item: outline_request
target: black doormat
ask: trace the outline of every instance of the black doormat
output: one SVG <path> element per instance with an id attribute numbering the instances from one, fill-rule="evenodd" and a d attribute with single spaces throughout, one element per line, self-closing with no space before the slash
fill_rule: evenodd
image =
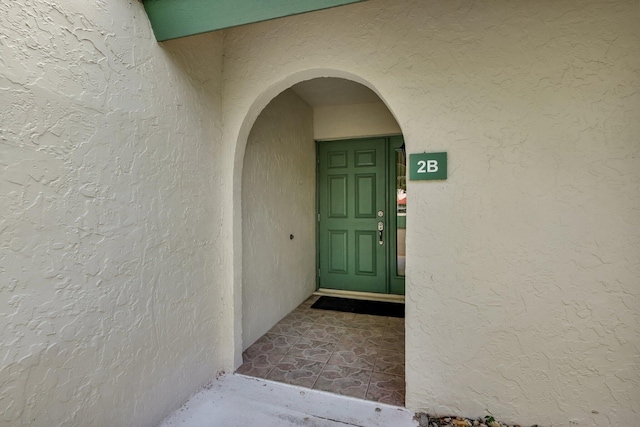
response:
<path id="1" fill-rule="evenodd" d="M 322 296 L 310 307 L 316 309 L 329 310 L 353 313 L 392 317 L 401 318 L 405 318 L 404 309 L 404 304 L 400 303 L 360 300 L 326 296 Z"/>

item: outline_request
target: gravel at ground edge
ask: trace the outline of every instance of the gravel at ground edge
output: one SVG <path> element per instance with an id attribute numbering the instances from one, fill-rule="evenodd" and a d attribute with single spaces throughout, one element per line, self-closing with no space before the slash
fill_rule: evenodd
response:
<path id="1" fill-rule="evenodd" d="M 524 427 L 518 424 L 509 424 L 493 420 L 493 417 L 486 417 L 484 420 L 479 418 L 475 419 L 453 416 L 446 416 L 438 417 L 423 413 L 416 413 L 415 418 L 419 423 L 419 427 Z M 538 427 L 538 424 L 530 426 L 533 427 Z"/>

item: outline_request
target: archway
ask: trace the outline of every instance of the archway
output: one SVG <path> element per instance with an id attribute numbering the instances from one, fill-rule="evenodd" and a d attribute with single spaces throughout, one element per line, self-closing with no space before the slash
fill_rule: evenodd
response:
<path id="1" fill-rule="evenodd" d="M 248 307 L 244 307 L 243 294 L 246 259 L 248 252 L 245 230 L 248 224 L 242 224 L 246 217 L 243 205 L 243 179 L 246 179 L 245 168 L 245 162 L 247 151 L 247 145 L 259 117 L 265 111 L 269 113 L 267 106 L 281 97 L 285 91 L 298 83 L 325 77 L 343 79 L 360 84 L 368 88 L 376 94 L 380 101 L 397 122 L 383 96 L 375 89 L 374 85 L 362 78 L 347 72 L 337 70 L 317 69 L 303 71 L 287 77 L 278 82 L 274 83 L 257 96 L 246 115 L 238 133 L 236 141 L 233 178 L 233 235 L 234 273 L 233 277 L 234 301 L 234 368 L 238 367 L 242 362 L 242 352 L 247 343 L 243 343 L 243 336 L 247 339 L 252 339 L 262 331 L 253 331 L 249 334 L 241 332 L 243 321 L 248 319 L 247 312 Z M 280 314 L 272 314 L 273 319 L 268 319 L 262 324 L 263 328 L 270 327 Z M 293 235 L 295 240 L 295 233 L 285 233 L 281 230 L 279 237 Z M 261 323 L 261 319 L 255 319 L 250 320 L 255 324 Z M 293 308 L 285 306 L 282 310 Z M 273 166 L 267 165 L 267 170 Z M 249 274 L 255 275 L 255 271 Z M 283 245 L 284 241 L 278 244 Z"/>

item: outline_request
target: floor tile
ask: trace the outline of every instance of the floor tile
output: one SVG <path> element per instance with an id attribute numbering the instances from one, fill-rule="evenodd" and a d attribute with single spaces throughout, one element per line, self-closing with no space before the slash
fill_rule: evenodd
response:
<path id="1" fill-rule="evenodd" d="M 333 365 L 327 364 L 320 374 L 313 388 L 326 391 L 354 397 L 364 399 L 372 372 L 369 370 Z"/>
<path id="2" fill-rule="evenodd" d="M 242 374 L 248 375 L 261 378 L 266 378 L 269 373 L 284 356 L 285 355 L 267 354 L 261 354 L 254 357 L 253 359 L 245 361 L 236 372 Z"/>
<path id="3" fill-rule="evenodd" d="M 268 364 L 274 367 L 285 355 L 285 353 L 268 352 L 266 353 L 252 351 L 250 347 L 243 354 L 243 363 L 248 363 L 254 362 L 264 364 Z"/>
<path id="4" fill-rule="evenodd" d="M 403 377 L 376 372 L 373 372 L 371 376 L 370 383 L 366 395 L 366 399 L 398 406 L 404 406 L 405 398 L 405 382 Z"/>
<path id="5" fill-rule="evenodd" d="M 373 326 L 365 329 L 361 328 L 346 328 L 343 336 L 352 339 L 358 339 L 356 338 L 364 339 L 368 339 L 379 338 L 385 335 L 385 328 L 378 326 Z"/>
<path id="6" fill-rule="evenodd" d="M 405 367 L 405 354 L 404 319 L 329 311 L 309 308 L 318 297 L 312 297 L 290 313 L 243 353 L 243 365 L 236 371 L 242 374 L 305 387 L 312 388 L 388 404 L 403 406 L 405 391 L 404 379 Z"/>
<path id="7" fill-rule="evenodd" d="M 405 335 L 405 318 L 399 318 L 387 317 L 387 327 L 385 331 L 388 333 L 392 333 L 401 335 Z"/>
<path id="8" fill-rule="evenodd" d="M 388 333 L 384 333 L 381 337 L 375 339 L 376 344 L 382 349 L 392 350 L 401 349 L 404 351 L 405 345 L 405 339 L 404 335 L 400 335 Z"/>
<path id="9" fill-rule="evenodd" d="M 302 321 L 298 322 L 280 322 L 267 332 L 270 333 L 282 335 L 295 336 L 299 337 L 303 335 L 313 324 L 312 322 L 305 322 Z"/>
<path id="10" fill-rule="evenodd" d="M 309 309 L 296 309 L 287 315 L 281 322 L 289 323 L 292 321 L 300 321 L 313 323 L 323 315 L 315 310 Z"/>
<path id="11" fill-rule="evenodd" d="M 324 363 L 291 357 L 284 357 L 270 372 L 266 378 L 275 381 L 312 388 L 324 366 Z"/>
<path id="12" fill-rule="evenodd" d="M 313 340 L 330 342 L 337 343 L 345 332 L 345 328 L 330 325 L 318 324 L 313 324 L 301 337 L 306 338 Z"/>
<path id="13" fill-rule="evenodd" d="M 273 366 L 257 367 L 253 366 L 250 362 L 242 365 L 236 370 L 236 373 L 251 376 L 253 377 L 266 379 Z"/>
<path id="14" fill-rule="evenodd" d="M 299 337 L 294 337 L 269 333 L 267 333 L 247 349 L 243 354 L 246 360 L 252 360 L 255 356 L 263 354 L 277 354 L 282 355 L 286 354 L 299 339 Z"/>
<path id="15" fill-rule="evenodd" d="M 284 318 L 276 324 L 284 327 L 303 328 L 308 327 L 316 320 L 307 315 L 301 316 L 293 315 L 295 316 L 288 316 Z M 294 317 L 300 317 L 297 319 Z"/>
<path id="16" fill-rule="evenodd" d="M 404 351 L 386 350 L 378 350 L 377 357 L 375 363 L 374 372 L 384 373 L 399 376 L 405 376 L 405 356 Z"/>
<path id="17" fill-rule="evenodd" d="M 355 315 L 352 313 L 348 313 L 328 311 L 324 311 L 321 317 L 317 319 L 316 323 L 342 327 L 349 327 L 353 321 Z"/>
<path id="18" fill-rule="evenodd" d="M 298 342 L 291 348 L 287 354 L 288 357 L 295 357 L 325 363 L 328 361 L 335 348 L 335 343 L 312 340 L 305 338 L 300 338 Z"/>
<path id="19" fill-rule="evenodd" d="M 388 317 L 369 315 L 355 315 L 348 327 L 357 328 L 362 328 L 366 329 L 373 328 L 386 328 L 388 324 Z"/>
<path id="20" fill-rule="evenodd" d="M 329 364 L 363 369 L 372 370 L 377 359 L 377 351 L 370 347 L 364 347 L 349 345 L 337 345 L 333 353 L 328 361 Z"/>
<path id="21" fill-rule="evenodd" d="M 384 334 L 381 330 L 369 330 L 365 329 L 347 328 L 340 339 L 339 344 L 343 346 L 372 347 L 377 347 Z"/>
<path id="22" fill-rule="evenodd" d="M 315 302 L 321 297 L 317 295 L 313 295 L 308 298 L 302 303 L 301 303 L 300 307 L 309 307 L 315 303 Z"/>

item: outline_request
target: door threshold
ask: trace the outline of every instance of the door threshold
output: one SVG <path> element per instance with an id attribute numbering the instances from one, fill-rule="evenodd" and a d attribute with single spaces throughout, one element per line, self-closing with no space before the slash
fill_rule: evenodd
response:
<path id="1" fill-rule="evenodd" d="M 319 296 L 328 296 L 337 297 L 376 301 L 403 303 L 405 302 L 405 295 L 384 294 L 365 292 L 350 291 L 319 288 L 312 294 Z"/>

